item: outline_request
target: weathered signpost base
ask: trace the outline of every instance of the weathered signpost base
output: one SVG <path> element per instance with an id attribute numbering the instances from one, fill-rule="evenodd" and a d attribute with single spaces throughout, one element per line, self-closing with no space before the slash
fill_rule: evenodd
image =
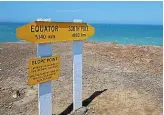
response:
<path id="1" fill-rule="evenodd" d="M 39 115 L 52 115 L 52 104 L 51 89 L 51 81 L 47 82 L 39 84 L 38 85 L 38 101 L 39 111 Z M 37 44 L 37 57 L 47 57 L 52 55 L 52 45 L 50 44 Z"/>

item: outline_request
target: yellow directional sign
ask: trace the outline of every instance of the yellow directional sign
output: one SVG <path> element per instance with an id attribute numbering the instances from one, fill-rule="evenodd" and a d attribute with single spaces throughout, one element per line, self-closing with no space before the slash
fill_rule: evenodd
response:
<path id="1" fill-rule="evenodd" d="M 36 21 L 31 23 L 30 23 L 21 27 L 17 28 L 16 32 L 17 38 L 19 38 L 27 41 L 33 43 L 42 43 L 59 42 L 63 41 L 78 40 L 84 40 L 90 37 L 94 34 L 94 30 L 95 31 L 93 27 L 86 23 L 74 22 L 50 22 L 40 21 Z"/>
<path id="2" fill-rule="evenodd" d="M 60 71 L 60 57 L 58 56 L 50 56 L 52 57 L 41 58 L 31 59 L 29 62 L 29 69 L 28 84 L 30 85 L 34 85 L 45 82 L 56 79 L 59 77 Z"/>

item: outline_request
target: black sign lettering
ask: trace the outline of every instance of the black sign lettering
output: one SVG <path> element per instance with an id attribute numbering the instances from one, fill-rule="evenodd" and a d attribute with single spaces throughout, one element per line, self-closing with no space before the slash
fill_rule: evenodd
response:
<path id="1" fill-rule="evenodd" d="M 58 31 L 58 26 L 55 26 L 55 31 Z"/>
<path id="2" fill-rule="evenodd" d="M 36 32 L 39 32 L 39 26 L 36 26 L 35 29 Z"/>
<path id="3" fill-rule="evenodd" d="M 34 32 L 34 25 L 31 25 L 31 32 Z"/>
<path id="4" fill-rule="evenodd" d="M 39 25 L 33 26 L 35 25 L 31 25 L 31 32 L 53 32 L 58 31 L 58 26 L 51 26 Z"/>
<path id="5" fill-rule="evenodd" d="M 36 60 L 32 61 L 32 65 L 36 64 L 45 63 L 45 59 L 39 59 L 41 60 Z"/>

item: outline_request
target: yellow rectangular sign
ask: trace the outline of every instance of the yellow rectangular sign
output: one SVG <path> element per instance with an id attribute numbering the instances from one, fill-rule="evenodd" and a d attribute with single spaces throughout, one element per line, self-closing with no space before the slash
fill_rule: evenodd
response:
<path id="1" fill-rule="evenodd" d="M 90 37 L 94 34 L 94 28 L 88 24 L 87 23 L 71 22 L 50 22 L 40 21 L 37 21 L 30 23 L 26 25 L 20 27 L 16 29 L 16 34 L 17 38 L 19 38 L 28 41 L 32 43 L 43 43 L 58 42 L 74 40 L 84 40 Z"/>
<path id="2" fill-rule="evenodd" d="M 58 56 L 50 56 L 52 57 L 41 58 L 31 59 L 29 62 L 29 69 L 28 84 L 30 85 L 34 85 L 45 82 L 56 79 L 59 77 L 60 71 L 60 57 Z"/>

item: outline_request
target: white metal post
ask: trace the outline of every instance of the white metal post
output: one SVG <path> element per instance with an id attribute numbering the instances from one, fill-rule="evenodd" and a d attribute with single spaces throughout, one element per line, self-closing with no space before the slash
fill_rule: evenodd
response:
<path id="1" fill-rule="evenodd" d="M 74 111 L 82 107 L 82 55 L 83 41 L 73 41 L 73 49 L 72 47 L 73 51 L 73 111 Z"/>
<path id="2" fill-rule="evenodd" d="M 38 84 L 38 97 L 39 115 L 52 115 L 52 97 L 51 88 L 52 86 L 51 81 L 49 81 L 44 83 Z M 37 57 L 45 57 L 52 56 L 52 44 L 50 43 L 45 43 L 43 44 L 37 44 Z M 45 21 L 43 20 L 39 19 L 41 20 L 37 20 L 40 21 Z"/>

